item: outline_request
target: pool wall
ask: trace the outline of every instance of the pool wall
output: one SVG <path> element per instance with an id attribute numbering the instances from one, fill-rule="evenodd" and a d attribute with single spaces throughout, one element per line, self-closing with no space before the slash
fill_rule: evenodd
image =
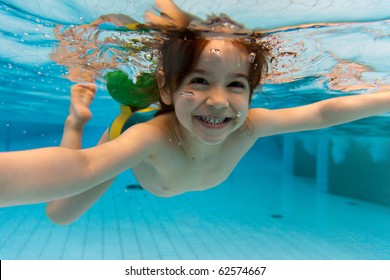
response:
<path id="1" fill-rule="evenodd" d="M 368 201 L 388 206 L 390 206 L 390 189 L 389 185 L 390 179 L 390 141 L 387 137 L 383 137 L 370 135 L 343 135 L 339 133 L 332 133 L 332 130 L 323 130 L 312 133 L 303 133 L 293 134 L 285 136 L 291 150 L 286 152 L 290 154 L 289 163 L 292 175 L 314 179 L 318 190 L 333 194 L 345 196 Z"/>

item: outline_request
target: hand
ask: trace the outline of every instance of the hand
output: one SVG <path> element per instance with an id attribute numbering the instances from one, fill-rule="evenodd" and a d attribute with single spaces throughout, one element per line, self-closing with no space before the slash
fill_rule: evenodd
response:
<path id="1" fill-rule="evenodd" d="M 155 4 L 157 9 L 161 13 L 159 15 L 151 12 L 150 11 L 146 11 L 144 16 L 145 20 L 149 22 L 149 25 L 154 26 L 163 27 L 161 28 L 179 29 L 187 27 L 192 20 L 197 19 L 196 17 L 183 11 L 170 0 L 155 0 Z"/>

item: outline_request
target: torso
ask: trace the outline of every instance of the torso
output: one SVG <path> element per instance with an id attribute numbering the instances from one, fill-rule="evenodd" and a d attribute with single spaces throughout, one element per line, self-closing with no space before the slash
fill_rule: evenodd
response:
<path id="1" fill-rule="evenodd" d="M 172 196 L 189 191 L 204 190 L 215 186 L 226 180 L 237 164 L 255 142 L 248 131 L 236 131 L 227 139 L 221 144 L 211 146 L 207 146 L 207 152 L 202 155 L 198 153 L 191 154 L 188 147 L 181 143 L 180 138 L 169 125 L 162 125 L 159 123 L 159 127 L 163 127 L 168 128 L 162 134 L 162 146 L 157 149 L 159 153 L 151 154 L 148 158 L 132 168 L 135 176 L 143 188 L 158 196 L 167 197 Z M 160 116 L 158 122 L 172 122 L 172 116 Z"/>

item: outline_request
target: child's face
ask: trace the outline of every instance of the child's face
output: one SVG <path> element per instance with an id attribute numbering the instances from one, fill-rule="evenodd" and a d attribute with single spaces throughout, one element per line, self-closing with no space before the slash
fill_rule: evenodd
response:
<path id="1" fill-rule="evenodd" d="M 180 123 L 185 129 L 185 133 L 189 133 L 205 143 L 210 144 L 219 144 L 244 123 L 248 112 L 250 93 L 250 88 L 248 79 L 249 67 L 249 63 L 248 54 L 228 40 L 211 40 L 203 51 L 195 68 L 183 81 L 177 90 L 173 95 L 173 101 L 176 115 Z"/>

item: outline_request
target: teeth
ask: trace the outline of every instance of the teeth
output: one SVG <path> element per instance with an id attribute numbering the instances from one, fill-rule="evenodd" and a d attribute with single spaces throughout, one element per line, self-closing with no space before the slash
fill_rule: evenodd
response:
<path id="1" fill-rule="evenodd" d="M 196 116 L 198 119 L 210 124 L 214 125 L 218 125 L 225 122 L 226 118 L 212 118 L 205 116 Z"/>

